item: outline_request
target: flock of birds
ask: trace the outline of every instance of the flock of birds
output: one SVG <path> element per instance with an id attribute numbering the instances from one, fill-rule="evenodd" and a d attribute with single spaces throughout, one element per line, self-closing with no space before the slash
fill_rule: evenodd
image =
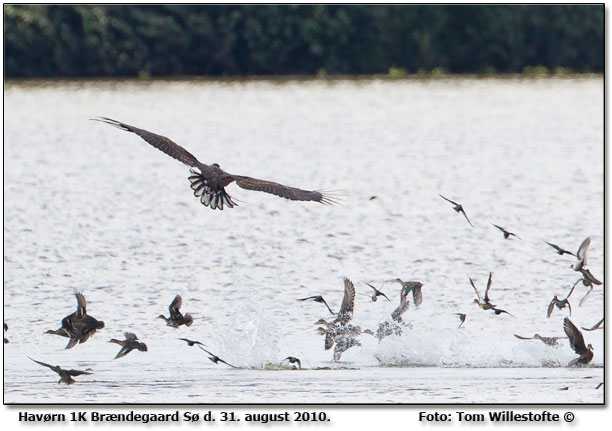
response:
<path id="1" fill-rule="evenodd" d="M 325 336 L 324 349 L 328 350 L 335 345 L 333 355 L 334 361 L 338 361 L 346 350 L 352 347 L 361 345 L 357 338 L 360 334 L 366 334 L 374 336 L 380 341 L 385 337 L 393 334 L 399 336 L 403 334 L 403 327 L 411 327 L 410 323 L 404 322 L 402 316 L 409 308 L 408 295 L 412 292 L 414 305 L 418 307 L 423 302 L 422 289 L 423 283 L 416 281 L 403 282 L 400 278 L 391 281 L 400 283 L 400 305 L 391 313 L 391 319 L 380 323 L 376 331 L 349 324 L 354 313 L 355 287 L 349 279 L 344 278 L 344 297 L 338 313 L 332 310 L 325 299 L 321 295 L 299 298 L 298 301 L 310 300 L 324 304 L 330 312 L 337 317 L 331 322 L 321 319 L 315 323 L 320 334 Z M 526 337 L 515 334 L 516 338 L 523 340 L 539 340 L 552 347 L 558 346 L 558 340 L 562 338 L 569 339 L 570 346 L 579 356 L 569 362 L 568 366 L 587 364 L 593 359 L 593 346 L 585 343 L 583 334 L 567 316 L 563 322 L 563 327 L 566 337 L 543 337 L 536 333 L 533 337 Z M 581 282 L 590 289 L 580 302 L 581 306 L 592 291 L 593 284 L 600 284 L 586 268 L 586 252 L 591 238 L 587 238 L 580 247 L 577 254 L 579 264 L 571 266 L 577 271 L 581 271 L 583 275 L 573 286 L 567 297 L 561 301 L 555 296 L 548 307 L 547 316 L 549 318 L 555 306 L 560 309 L 564 309 L 567 304 L 571 314 L 570 296 L 577 284 Z M 509 312 L 501 309 L 491 303 L 489 292 L 492 285 L 492 273 L 489 273 L 484 299 L 470 277 L 469 280 L 477 296 L 473 303 L 478 305 L 481 309 L 493 311 L 495 315 L 506 314 L 513 316 Z M 363 282 L 373 289 L 372 301 L 376 301 L 379 296 L 389 299 L 382 291 L 369 283 Z M 604 318 L 590 328 L 581 328 L 586 331 L 592 331 L 603 328 Z M 457 329 L 461 329 L 467 318 L 467 314 L 457 312 L 460 322 Z"/>
<path id="2" fill-rule="evenodd" d="M 233 182 L 243 189 L 266 192 L 289 200 L 318 202 L 324 204 L 338 203 L 331 194 L 290 187 L 275 182 L 231 174 L 222 170 L 218 164 L 204 164 L 182 147 L 165 137 L 106 117 L 98 117 L 93 119 L 135 134 L 154 147 L 188 166 L 191 174 L 188 178 L 194 194 L 204 206 L 214 209 L 234 208 L 237 204 L 224 188 Z M 356 290 L 353 283 L 345 277 L 343 301 L 338 311 L 334 312 L 323 297 L 319 295 L 298 299 L 298 301 L 314 301 L 325 305 L 335 319 L 329 322 L 322 318 L 316 322 L 318 332 L 324 336 L 324 349 L 328 350 L 334 347 L 333 361 L 341 360 L 342 353 L 352 347 L 361 345 L 358 338 L 362 334 L 368 334 L 381 340 L 390 335 L 402 336 L 405 327 L 411 328 L 411 324 L 403 320 L 403 316 L 410 306 L 409 296 L 411 292 L 414 305 L 418 307 L 423 302 L 422 283 L 417 281 L 388 280 L 401 284 L 399 305 L 392 312 L 389 319 L 379 324 L 375 331 L 352 325 Z M 85 297 L 82 293 L 76 292 L 77 310 L 62 319 L 60 328 L 45 333 L 69 338 L 66 350 L 85 342 L 95 333 L 105 327 L 104 322 L 96 319 L 87 313 Z M 550 317 L 555 308 L 562 310 L 567 306 L 571 315 L 569 299 L 577 285 L 581 282 L 590 289 L 580 302 L 581 306 L 596 285 L 603 284 L 588 270 L 586 256 L 591 240 L 586 238 L 575 254 L 551 243 L 547 243 L 560 255 L 567 254 L 575 256 L 578 260 L 570 267 L 582 275 L 563 300 L 555 296 L 548 306 L 546 317 Z M 593 357 L 593 348 L 591 344 L 586 345 L 581 331 L 566 317 L 563 322 L 563 328 L 567 337 L 543 337 L 536 333 L 533 337 L 514 336 L 522 340 L 539 340 L 550 346 L 556 346 L 559 338 L 569 338 L 570 347 L 580 356 L 569 362 L 569 366 L 589 363 Z M 158 315 L 170 327 L 191 326 L 194 319 L 189 313 L 183 315 L 180 311 L 183 299 L 177 294 L 169 307 L 169 317 Z M 109 342 L 122 346 L 114 359 L 122 358 L 134 350 L 147 352 L 147 345 L 132 332 L 124 332 L 124 340 L 110 339 Z M 473 302 L 486 311 L 493 311 L 495 315 L 512 314 L 492 304 L 489 294 L 492 283 L 492 273 L 490 273 L 483 298 L 473 280 L 468 278 L 477 296 Z M 59 382 L 70 384 L 74 383 L 73 377 L 84 374 L 91 374 L 91 370 L 68 370 L 29 358 L 34 362 L 49 368 L 60 376 Z M 179 338 L 190 346 L 196 346 L 208 354 L 211 361 L 216 364 L 220 362 L 231 367 L 236 367 L 210 352 L 201 341 Z M 455 211 L 463 215 L 470 226 L 474 227 L 461 204 L 440 195 L 445 200 L 452 204 Z M 380 296 L 392 302 L 381 290 L 369 283 L 364 283 L 372 289 L 371 299 L 376 302 Z M 522 239 L 502 226 L 492 224 L 503 233 L 504 239 Z M 289 356 L 283 360 L 301 369 L 301 359 Z M 460 320 L 458 330 L 466 323 L 467 313 L 456 312 Z M 603 317 L 596 325 L 582 330 L 590 331 L 602 328 Z M 4 331 L 9 330 L 5 322 Z"/>

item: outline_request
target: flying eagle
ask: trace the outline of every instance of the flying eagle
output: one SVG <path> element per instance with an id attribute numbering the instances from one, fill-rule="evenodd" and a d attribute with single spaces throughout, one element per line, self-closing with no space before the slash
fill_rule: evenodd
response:
<path id="1" fill-rule="evenodd" d="M 223 210 L 224 206 L 231 208 L 238 205 L 225 190 L 226 186 L 234 182 L 243 189 L 266 192 L 286 199 L 298 201 L 313 201 L 325 204 L 332 204 L 336 203 L 330 196 L 319 191 L 309 191 L 283 185 L 275 182 L 231 174 L 222 170 L 218 164 L 209 165 L 202 163 L 194 156 L 185 149 L 166 137 L 114 120 L 104 117 L 98 117 L 91 119 L 109 124 L 122 130 L 135 133 L 152 146 L 190 167 L 191 176 L 189 178 L 194 195 L 199 198 L 202 204 L 211 208 Z"/>

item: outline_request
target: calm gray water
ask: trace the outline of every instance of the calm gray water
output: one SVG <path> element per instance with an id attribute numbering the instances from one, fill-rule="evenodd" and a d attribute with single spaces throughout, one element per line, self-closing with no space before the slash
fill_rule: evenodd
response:
<path id="1" fill-rule="evenodd" d="M 564 368 L 575 355 L 565 339 L 558 348 L 516 339 L 512 334 L 562 336 L 566 309 L 546 318 L 546 307 L 554 295 L 564 297 L 579 276 L 569 268 L 575 258 L 556 255 L 546 240 L 575 252 L 585 237 L 591 237 L 588 266 L 603 281 L 603 77 L 563 79 L 495 79 L 311 81 L 145 81 L 106 81 L 9 83 L 5 86 L 4 175 L 4 318 L 10 343 L 4 346 L 4 402 L 194 402 L 401 402 L 410 403 L 603 402 L 603 390 L 593 389 L 603 378 L 603 330 L 583 333 L 596 350 L 593 362 L 584 369 Z M 227 189 L 240 206 L 220 212 L 203 207 L 190 191 L 187 168 L 146 144 L 137 136 L 87 119 L 103 115 L 170 137 L 206 163 L 218 162 L 227 171 L 304 188 L 337 191 L 341 206 L 292 202 L 232 185 Z M 397 307 L 399 286 L 387 281 L 396 277 L 423 282 L 424 303 L 404 316 L 413 328 L 380 342 L 366 335 L 335 364 L 313 322 L 330 316 L 323 305 L 295 299 L 322 293 L 334 309 L 342 301 L 344 275 L 356 282 L 355 324 L 373 329 Z M 64 351 L 65 339 L 42 333 L 59 327 L 62 318 L 75 310 L 74 290 L 84 291 L 89 313 L 107 324 L 86 343 Z M 571 296 L 573 323 L 590 327 L 603 317 L 603 289 L 599 285 L 581 308 L 577 303 L 587 290 L 581 284 Z M 172 329 L 157 319 L 177 293 L 183 296 L 183 311 L 195 315 L 194 326 Z M 494 316 L 471 303 L 475 297 L 468 276 L 483 290 L 490 270 L 493 274 L 492 301 L 513 315 Z M 94 375 L 78 377 L 75 386 L 57 385 L 56 374 L 30 361 L 27 357 L 69 368 L 93 368 Z M 149 348 L 112 361 L 119 347 L 106 341 L 134 331 Z M 239 370 L 215 365 L 198 349 L 189 347 L 176 337 L 198 339 Z M 269 370 L 289 355 L 298 356 L 308 371 Z M 374 282 L 393 300 L 372 302 L 362 281 Z M 440 193 L 463 204 L 475 228 L 439 197 Z M 522 238 L 505 240 L 492 223 L 504 226 Z M 469 314 L 464 328 L 458 329 L 457 311 Z"/>

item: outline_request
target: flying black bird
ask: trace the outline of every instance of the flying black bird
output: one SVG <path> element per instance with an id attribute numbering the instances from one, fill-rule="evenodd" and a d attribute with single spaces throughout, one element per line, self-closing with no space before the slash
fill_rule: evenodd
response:
<path id="1" fill-rule="evenodd" d="M 513 315 L 505 310 L 503 310 L 498 308 L 494 308 L 492 309 L 496 315 L 499 315 L 503 313 L 508 314 L 514 317 Z"/>
<path id="2" fill-rule="evenodd" d="M 440 194 L 438 195 L 455 206 L 452 208 L 458 213 L 462 213 L 465 218 L 472 228 L 473 228 L 473 226 L 463 208 L 462 205 L 447 198 Z"/>
<path id="3" fill-rule="evenodd" d="M 291 363 L 296 363 L 299 369 L 301 369 L 301 362 L 299 358 L 291 356 L 290 355 L 282 361 L 286 360 L 290 362 Z"/>
<path id="4" fill-rule="evenodd" d="M 204 344 L 198 341 L 192 340 L 185 338 L 177 338 L 180 340 L 184 341 L 189 345 L 187 346 L 201 345 L 205 346 Z"/>
<path id="5" fill-rule="evenodd" d="M 4 331 L 8 331 L 8 326 L 4 321 L 3 323 L 3 327 Z M 9 342 L 9 341 L 5 336 L 4 338 L 4 344 L 8 344 Z"/>
<path id="6" fill-rule="evenodd" d="M 582 334 L 569 319 L 566 317 L 563 324 L 564 330 L 569 339 L 571 348 L 580 356 L 572 360 L 568 365 L 569 366 L 580 364 L 588 364 L 593 358 L 593 346 L 590 344 L 586 345 Z"/>
<path id="7" fill-rule="evenodd" d="M 493 224 L 492 225 L 499 229 L 503 233 L 504 239 L 508 239 L 510 236 L 514 236 L 520 240 L 522 239 L 515 234 L 506 230 L 506 229 L 500 226 Z"/>
<path id="8" fill-rule="evenodd" d="M 69 385 L 77 382 L 71 377 L 85 374 L 87 375 L 92 373 L 87 371 L 73 370 L 74 369 L 69 370 L 65 370 L 58 366 L 52 366 L 46 363 L 38 361 L 28 357 L 28 358 L 37 363 L 41 365 L 49 368 L 55 372 L 60 376 L 60 381 L 59 379 L 58 384 L 63 382 Z"/>
<path id="9" fill-rule="evenodd" d="M 299 301 L 313 300 L 313 301 L 324 304 L 327 307 L 331 314 L 335 314 L 329 306 L 322 296 L 318 295 L 319 296 L 313 296 L 304 298 L 296 299 Z"/>
<path id="10" fill-rule="evenodd" d="M 73 313 L 63 318 L 59 329 L 55 330 L 48 330 L 44 333 L 58 335 L 69 338 L 69 342 L 65 348 L 69 349 L 73 347 L 78 343 L 84 343 L 98 330 L 104 328 L 104 323 L 87 314 L 86 307 L 86 301 L 84 295 L 80 292 L 76 292 L 75 296 L 77 300 L 77 310 Z"/>
<path id="11" fill-rule="evenodd" d="M 576 256 L 575 254 L 560 247 L 554 244 L 544 241 L 547 244 L 555 249 L 557 254 L 561 255 L 566 254 L 573 255 L 571 256 Z"/>
<path id="12" fill-rule="evenodd" d="M 533 337 L 523 337 L 516 334 L 514 334 L 515 337 L 522 340 L 536 340 L 536 339 L 541 341 L 545 344 L 553 347 L 558 346 L 558 340 L 567 338 L 569 337 L 543 337 L 536 333 Z"/>
<path id="13" fill-rule="evenodd" d="M 209 358 L 212 362 L 218 365 L 218 362 L 221 362 L 233 368 L 237 368 L 236 367 L 228 363 L 212 353 L 205 349 L 200 345 L 198 345 L 199 348 L 204 351 L 210 355 L 211 355 Z"/>
<path id="14" fill-rule="evenodd" d="M 147 348 L 146 344 L 138 341 L 138 337 L 133 333 L 125 332 L 124 335 L 126 339 L 124 340 L 110 339 L 109 342 L 118 344 L 122 346 L 120 350 L 117 354 L 114 359 L 117 359 L 125 356 L 133 350 L 135 349 L 141 351 L 146 352 Z"/>
<path id="15" fill-rule="evenodd" d="M 548 306 L 547 311 L 547 318 L 549 318 L 554 309 L 555 305 L 559 310 L 565 309 L 566 305 L 569 309 L 570 317 L 572 312 L 571 305 L 569 302 L 569 298 L 573 292 L 575 287 L 577 283 L 575 283 L 566 297 L 562 301 L 555 295 L 554 297 Z"/>
<path id="16" fill-rule="evenodd" d="M 382 296 L 386 298 L 389 302 L 391 302 L 387 296 L 381 291 L 372 285 L 366 282 L 363 282 L 374 290 L 373 294 L 371 297 L 373 302 L 377 301 L 378 296 Z"/>
<path id="17" fill-rule="evenodd" d="M 177 328 L 182 325 L 190 326 L 193 322 L 193 317 L 187 312 L 184 316 L 180 311 L 182 304 L 182 299 L 180 295 L 176 295 L 174 299 L 171 303 L 169 307 L 170 316 L 167 319 L 164 315 L 160 315 L 157 317 L 165 320 L 167 325 L 172 327 Z"/>
<path id="18" fill-rule="evenodd" d="M 588 328 L 582 327 L 583 330 L 589 331 L 593 331 L 599 329 L 604 329 L 600 326 L 604 323 L 604 318 L 603 318 L 598 322 L 593 326 L 594 327 Z"/>
<path id="19" fill-rule="evenodd" d="M 460 323 L 457 329 L 461 328 L 461 327 L 464 323 L 466 321 L 467 315 L 463 313 L 455 313 L 460 319 Z"/>
<path id="20" fill-rule="evenodd" d="M 145 130 L 134 127 L 118 121 L 103 117 L 98 117 L 91 120 L 106 123 L 125 131 L 135 133 L 152 146 L 192 168 L 189 180 L 195 196 L 200 198 L 202 204 L 211 208 L 223 210 L 224 205 L 231 208 L 237 205 L 231 197 L 225 190 L 226 186 L 233 182 L 243 189 L 266 192 L 286 199 L 300 201 L 313 201 L 328 204 L 336 203 L 331 197 L 318 191 L 309 191 L 287 186 L 270 181 L 257 179 L 245 176 L 235 175 L 223 171 L 218 164 L 207 165 L 198 161 L 196 157 L 180 146 L 164 136 L 158 135 Z"/>

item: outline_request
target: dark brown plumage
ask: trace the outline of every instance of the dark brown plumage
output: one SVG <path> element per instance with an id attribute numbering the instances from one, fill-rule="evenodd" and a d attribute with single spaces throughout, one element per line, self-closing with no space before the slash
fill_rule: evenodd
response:
<path id="1" fill-rule="evenodd" d="M 120 350 L 117 354 L 114 359 L 117 359 L 125 356 L 133 350 L 138 350 L 144 352 L 148 351 L 146 344 L 142 342 L 138 341 L 138 337 L 134 333 L 124 332 L 125 340 L 110 339 L 109 342 L 118 344 L 122 346 Z"/>
<path id="2" fill-rule="evenodd" d="M 198 161 L 196 157 L 183 148 L 166 137 L 114 120 L 104 117 L 98 117 L 91 120 L 106 123 L 125 131 L 135 133 L 148 143 L 162 152 L 192 168 L 189 180 L 195 196 L 200 198 L 202 204 L 211 208 L 223 210 L 224 206 L 231 208 L 238 205 L 225 190 L 226 186 L 233 182 L 243 189 L 264 192 L 294 201 L 313 201 L 328 204 L 336 203 L 331 197 L 318 191 L 309 191 L 283 185 L 275 182 L 231 174 L 221 169 L 218 164 L 207 165 Z"/>
<path id="3" fill-rule="evenodd" d="M 61 377 L 57 384 L 63 382 L 69 385 L 77 382 L 71 377 L 85 374 L 88 375 L 93 373 L 90 372 L 71 369 L 72 370 L 63 370 L 60 366 L 56 365 L 57 366 L 52 366 L 46 363 L 38 361 L 28 357 L 28 358 L 37 363 L 48 368 L 57 373 Z"/>
<path id="4" fill-rule="evenodd" d="M 586 345 L 582 334 L 572 322 L 569 318 L 565 317 L 563 323 L 564 330 L 569 339 L 571 348 L 580 356 L 572 360 L 567 366 L 572 366 L 580 364 L 588 364 L 593 358 L 593 346 L 590 344 Z"/>
<path id="5" fill-rule="evenodd" d="M 193 317 L 187 312 L 184 316 L 180 311 L 182 304 L 182 299 L 180 295 L 176 295 L 174 299 L 171 303 L 169 307 L 170 316 L 167 319 L 164 315 L 160 315 L 157 317 L 165 320 L 167 325 L 172 327 L 177 328 L 182 325 L 190 326 L 193 322 Z"/>
<path id="6" fill-rule="evenodd" d="M 56 330 L 48 330 L 44 333 L 57 335 L 69 338 L 69 342 L 65 348 L 69 349 L 73 347 L 78 343 L 84 343 L 98 330 L 104 328 L 104 323 L 87 314 L 85 296 L 80 292 L 76 292 L 75 296 L 77 300 L 77 310 L 73 313 L 63 318 L 61 327 Z"/>

